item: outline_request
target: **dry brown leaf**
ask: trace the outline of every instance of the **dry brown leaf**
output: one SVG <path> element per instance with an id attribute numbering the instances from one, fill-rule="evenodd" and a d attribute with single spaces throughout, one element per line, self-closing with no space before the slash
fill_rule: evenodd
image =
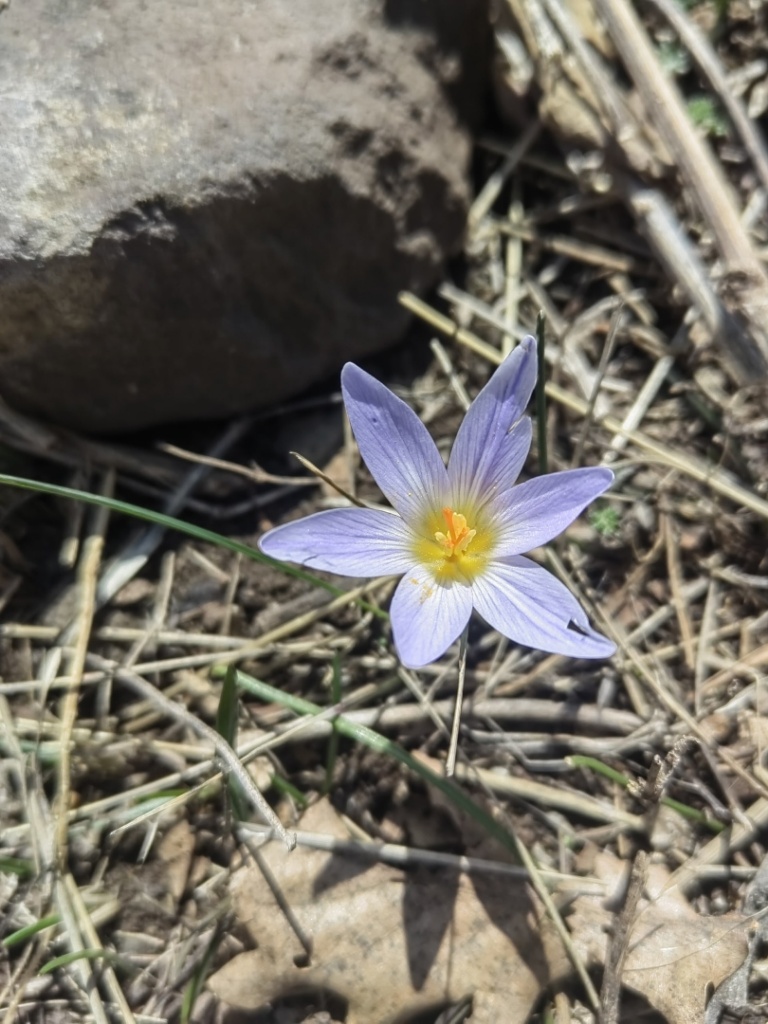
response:
<path id="1" fill-rule="evenodd" d="M 313 941 L 310 966 L 298 967 L 305 952 L 257 866 L 250 865 L 236 874 L 231 892 L 234 911 L 258 948 L 236 957 L 209 979 L 210 988 L 221 999 L 237 1007 L 253 1010 L 289 993 L 316 989 L 334 992 L 348 1001 L 347 1024 L 387 1024 L 404 1013 L 440 1007 L 467 994 L 474 994 L 473 1024 L 497 1024 L 501 1021 L 525 1021 L 552 972 L 551 957 L 559 975 L 567 966 L 555 942 L 549 940 L 550 927 L 522 884 L 494 878 L 473 879 L 443 870 L 410 872 L 300 848 L 288 854 L 275 843 L 261 852 L 297 922 Z M 325 802 L 316 805 L 303 816 L 302 829 L 349 838 L 333 809 Z"/>
<path id="2" fill-rule="evenodd" d="M 541 993 L 571 974 L 570 965 L 548 919 L 526 885 L 496 877 L 470 877 L 441 870 L 411 872 L 302 848 L 288 854 L 276 843 L 261 850 L 261 855 L 296 923 L 294 931 L 259 868 L 252 863 L 235 873 L 232 884 L 233 910 L 256 948 L 235 957 L 208 980 L 212 992 L 226 1004 L 255 1010 L 281 997 L 303 991 L 330 991 L 348 1002 L 347 1024 L 393 1024 L 404 1015 L 438 1008 L 469 994 L 473 997 L 473 1024 L 526 1021 Z M 741 915 L 700 918 L 679 892 L 664 889 L 667 872 L 654 866 L 649 877 L 650 900 L 641 901 L 622 980 L 666 1015 L 671 1024 L 691 1024 L 702 1019 L 708 983 L 716 986 L 742 962 L 746 951 L 745 920 Z M 577 948 L 589 967 L 601 967 L 609 931 L 614 919 L 609 899 L 583 895 L 575 901 L 569 922 Z M 303 816 L 303 830 L 349 838 L 331 805 L 321 801 Z M 593 869 L 610 890 L 619 888 L 626 864 L 608 853 L 596 853 Z M 296 931 L 311 939 L 309 966 L 302 967 L 307 955 Z"/>
<path id="3" fill-rule="evenodd" d="M 194 832 L 186 819 L 182 819 L 169 829 L 158 845 L 157 860 L 165 866 L 167 886 L 175 906 L 178 904 L 187 886 L 196 841 Z"/>
<path id="4" fill-rule="evenodd" d="M 629 947 L 622 974 L 623 984 L 641 994 L 672 1024 L 699 1024 L 703 1020 L 708 995 L 741 965 L 747 953 L 747 918 L 736 913 L 705 917 L 697 914 L 680 891 L 669 883 L 669 873 L 663 865 L 651 865 L 646 885 L 647 899 L 641 900 L 629 940 Z M 587 966 L 601 966 L 605 957 L 609 921 L 604 902 L 591 897 L 578 897 L 568 923 Z M 608 851 L 588 852 L 591 872 L 614 889 L 625 875 L 626 864 Z"/>

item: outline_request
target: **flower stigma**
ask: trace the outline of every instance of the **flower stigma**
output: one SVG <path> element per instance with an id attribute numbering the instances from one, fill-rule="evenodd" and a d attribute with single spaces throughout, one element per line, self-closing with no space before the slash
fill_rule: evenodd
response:
<path id="1" fill-rule="evenodd" d="M 441 511 L 447 527 L 447 534 L 440 531 L 435 531 L 435 539 L 443 548 L 447 557 L 464 553 L 476 535 L 477 531 L 468 527 L 466 518 L 462 513 L 457 513 L 446 507 Z"/>
<path id="2" fill-rule="evenodd" d="M 447 506 L 439 512 L 431 512 L 426 516 L 422 529 L 418 531 L 414 544 L 414 552 L 420 563 L 427 567 L 436 582 L 443 583 L 458 580 L 469 583 L 488 566 L 494 545 L 494 531 L 469 508 L 460 513 Z"/>

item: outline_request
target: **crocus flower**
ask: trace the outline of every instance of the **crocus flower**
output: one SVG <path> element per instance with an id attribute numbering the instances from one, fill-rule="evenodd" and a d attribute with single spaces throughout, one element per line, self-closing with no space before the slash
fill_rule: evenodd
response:
<path id="1" fill-rule="evenodd" d="M 608 489 L 614 476 L 608 468 L 582 468 L 549 474 L 515 485 L 531 445 L 531 421 L 524 413 L 536 381 L 536 344 L 529 335 L 503 362 L 469 408 L 456 436 L 447 467 L 423 423 L 412 409 L 377 380 L 351 362 L 344 366 L 341 377 L 344 402 L 362 457 L 393 510 L 355 507 L 323 511 L 270 530 L 260 541 L 261 551 L 275 558 L 342 575 L 357 576 L 402 575 L 389 608 L 394 642 L 402 664 L 416 669 L 440 657 L 466 626 L 474 608 L 495 630 L 519 644 L 549 652 L 585 658 L 608 658 L 615 650 L 614 644 L 592 629 L 582 608 L 562 583 L 522 553 L 546 543 L 563 531 L 592 500 Z"/>

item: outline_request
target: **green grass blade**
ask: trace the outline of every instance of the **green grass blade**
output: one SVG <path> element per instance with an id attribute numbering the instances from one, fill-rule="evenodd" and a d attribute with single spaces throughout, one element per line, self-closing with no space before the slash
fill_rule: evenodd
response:
<path id="1" fill-rule="evenodd" d="M 233 674 L 228 671 L 224 676 L 217 712 L 215 726 L 217 731 L 234 750 L 236 746 L 236 739 L 239 707 L 236 681 Z"/>
<path id="2" fill-rule="evenodd" d="M 220 929 L 216 928 L 200 962 L 184 992 L 180 1012 L 180 1024 L 189 1024 L 196 1002 L 211 968 L 214 956 L 222 938 L 222 933 Z"/>
<path id="3" fill-rule="evenodd" d="M 517 857 L 515 840 L 503 827 L 450 780 L 438 774 L 419 761 L 397 744 L 367 727 L 353 722 L 341 714 L 334 721 L 334 728 L 342 735 L 354 741 L 362 743 L 372 750 L 395 759 L 442 793 L 458 808 L 469 816 Z M 304 699 L 284 692 L 238 670 L 234 670 L 238 686 L 265 701 L 278 703 L 301 715 L 316 715 L 322 712 L 322 708 Z"/>
<path id="4" fill-rule="evenodd" d="M 79 960 L 103 960 L 115 967 L 124 963 L 116 953 L 101 948 L 89 948 L 61 955 L 50 960 L 39 969 L 39 975 L 47 974 L 57 969 L 68 965 Z"/>
<path id="5" fill-rule="evenodd" d="M 190 536 L 198 540 L 216 545 L 242 555 L 252 560 L 272 567 L 288 575 L 322 589 L 336 596 L 343 596 L 345 591 L 306 571 L 268 557 L 255 548 L 216 532 L 156 511 L 116 499 L 94 494 L 76 489 L 1 473 L 0 484 L 102 507 Z M 360 601 L 359 605 L 382 619 L 388 618 L 388 614 L 376 606 Z"/>
<path id="6" fill-rule="evenodd" d="M 303 809 L 308 806 L 308 800 L 304 793 L 295 786 L 288 780 L 277 772 L 272 776 L 271 783 L 271 787 L 279 793 L 283 794 L 290 798 L 297 806 Z"/>
<path id="7" fill-rule="evenodd" d="M 596 758 L 588 755 L 571 755 L 565 758 L 566 762 L 574 767 L 579 767 L 590 770 L 607 778 L 625 788 L 629 786 L 631 779 L 627 776 Z M 701 825 L 718 835 L 725 828 L 724 824 L 709 817 L 701 811 L 688 805 L 669 797 L 662 797 L 660 802 L 685 818 Z"/>
<path id="8" fill-rule="evenodd" d="M 0 873 L 13 874 L 23 878 L 27 878 L 34 874 L 34 865 L 29 861 L 23 859 L 10 856 L 0 856 Z"/>
<path id="9" fill-rule="evenodd" d="M 7 935 L 2 941 L 2 946 L 7 949 L 25 942 L 39 933 L 60 923 L 61 918 L 58 913 L 53 913 Z"/>

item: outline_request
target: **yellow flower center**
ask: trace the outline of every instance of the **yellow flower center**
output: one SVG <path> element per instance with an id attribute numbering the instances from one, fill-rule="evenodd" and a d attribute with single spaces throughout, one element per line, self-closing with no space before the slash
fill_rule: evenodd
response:
<path id="1" fill-rule="evenodd" d="M 456 580 L 470 582 L 488 566 L 495 540 L 494 531 L 476 515 L 471 508 L 460 513 L 449 507 L 444 507 L 439 513 L 435 511 L 428 514 L 414 541 L 414 552 L 419 562 L 427 567 L 437 582 Z"/>

